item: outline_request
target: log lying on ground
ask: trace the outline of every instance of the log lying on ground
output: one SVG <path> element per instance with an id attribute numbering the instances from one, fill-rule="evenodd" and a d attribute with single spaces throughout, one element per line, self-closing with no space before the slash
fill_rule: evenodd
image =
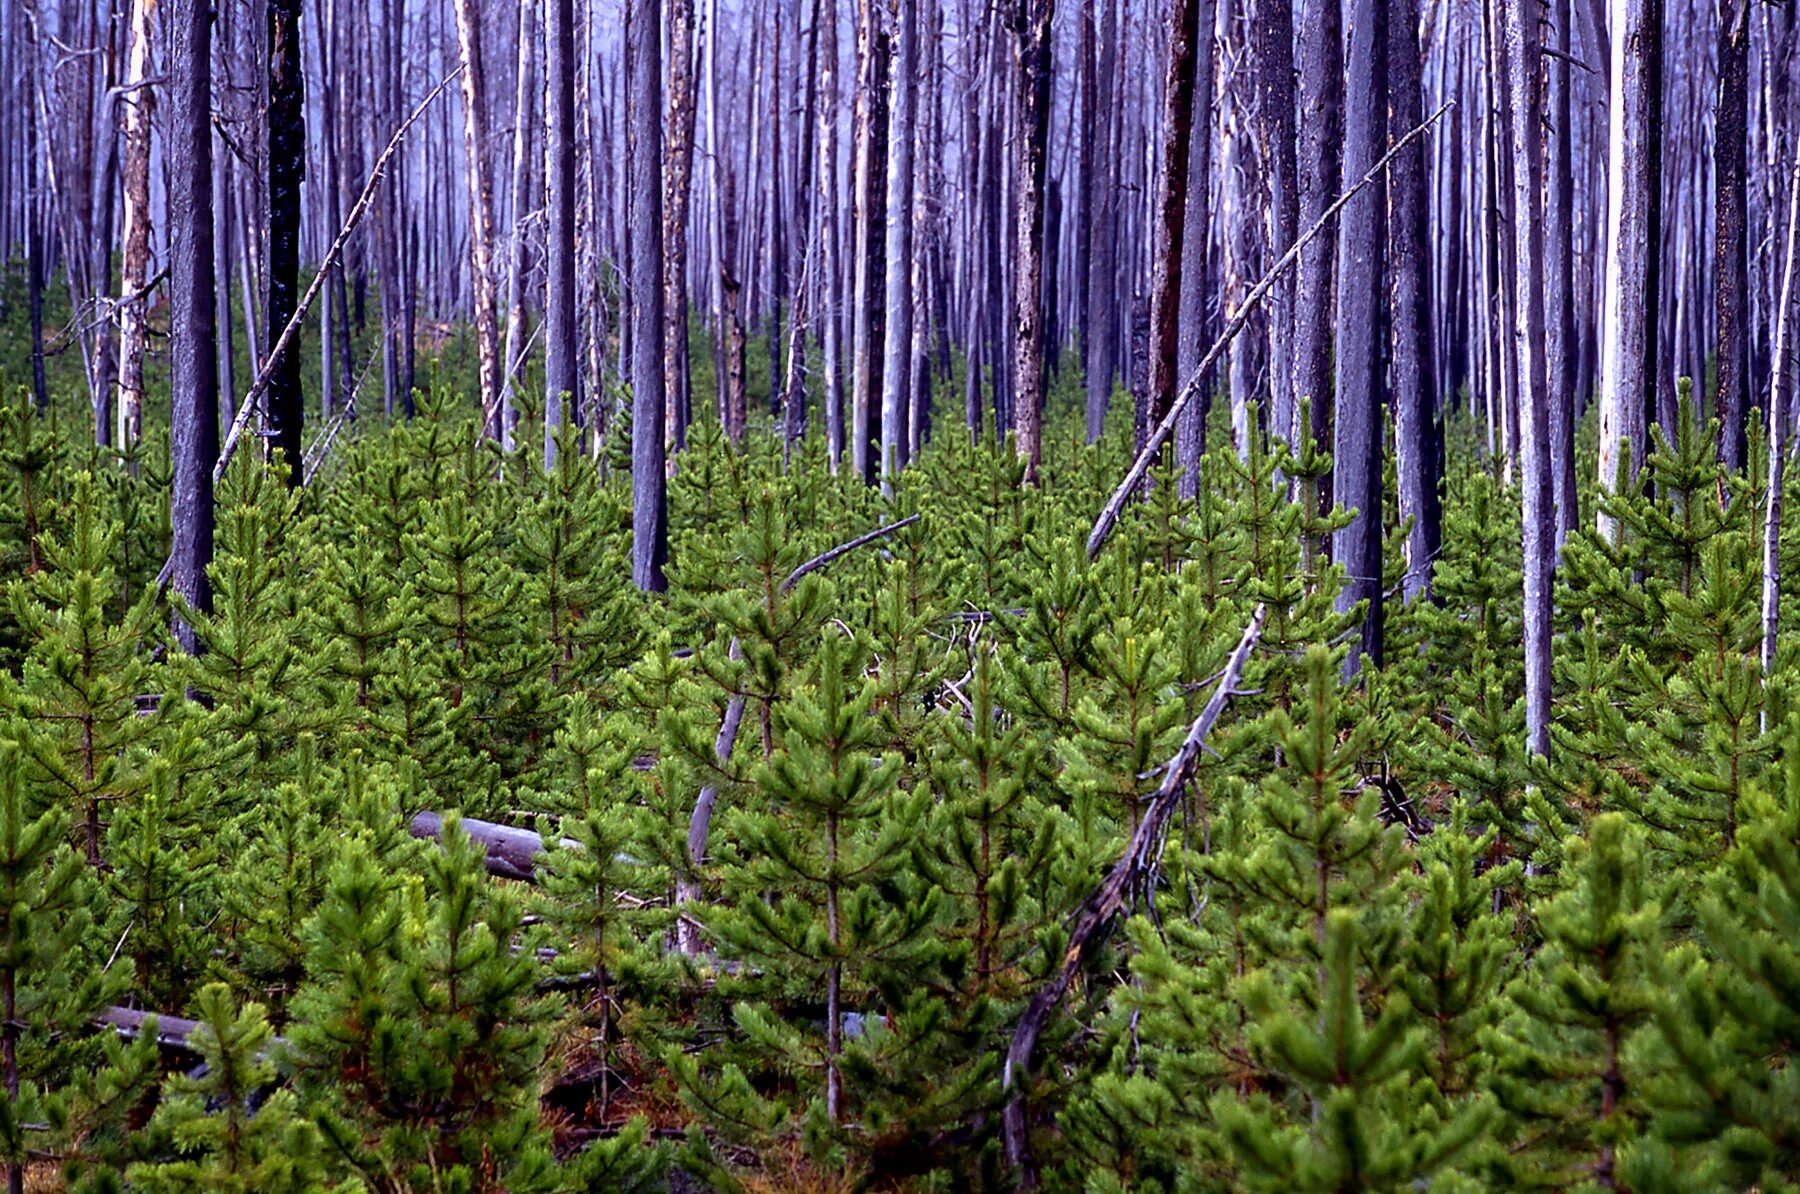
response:
<path id="1" fill-rule="evenodd" d="M 1058 971 L 1035 993 L 1011 1039 L 1003 1070 L 1003 1087 L 1009 1094 L 1002 1121 L 1007 1155 L 1025 1186 L 1034 1185 L 1036 1176 L 1027 1148 L 1025 1085 L 1036 1041 L 1079 970 L 1103 938 L 1107 928 L 1124 909 L 1133 892 L 1147 887 L 1162 853 L 1165 830 L 1205 745 L 1205 740 L 1242 677 L 1244 666 L 1260 637 L 1266 614 L 1265 605 L 1259 603 L 1206 705 L 1191 725 L 1179 749 L 1165 766 L 1163 776 L 1124 852 L 1095 891 L 1078 909 L 1072 921 L 1069 943 Z"/>
<path id="2" fill-rule="evenodd" d="M 464 833 L 484 848 L 486 869 L 494 876 L 535 883 L 535 857 L 545 849 L 542 837 L 534 831 L 466 817 L 460 821 Z M 439 813 L 427 810 L 416 813 L 409 823 L 409 830 L 415 838 L 434 841 L 441 840 L 443 818 Z M 562 847 L 580 847 L 571 839 L 563 839 Z"/>
<path id="3" fill-rule="evenodd" d="M 146 1035 L 147 1030 L 152 1031 L 158 1045 L 165 1048 L 190 1052 L 199 1052 L 191 1038 L 202 1026 L 201 1022 L 181 1017 L 117 1006 L 112 1006 L 94 1019 L 96 1025 L 110 1028 L 123 1037 L 133 1040 Z M 283 1046 L 287 1042 L 279 1036 L 272 1036 L 270 1046 Z"/>

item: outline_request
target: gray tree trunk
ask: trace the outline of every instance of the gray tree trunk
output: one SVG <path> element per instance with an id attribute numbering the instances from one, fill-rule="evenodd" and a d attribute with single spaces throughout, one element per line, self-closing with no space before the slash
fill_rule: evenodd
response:
<path id="1" fill-rule="evenodd" d="M 1341 53 L 1339 6 L 1325 1 L 1305 6 L 1300 34 L 1297 167 L 1299 227 L 1312 227 L 1337 197 L 1341 172 L 1343 67 Z M 1295 289 L 1292 382 L 1295 404 L 1294 425 L 1286 431 L 1290 442 L 1299 444 L 1303 435 L 1323 444 L 1330 428 L 1333 311 L 1331 301 L 1336 238 L 1329 227 L 1300 253 Z M 1310 426 L 1299 426 L 1299 402 L 1311 402 Z M 1314 499 L 1323 504 L 1324 492 Z"/>
<path id="2" fill-rule="evenodd" d="M 1277 261 L 1299 233 L 1299 197 L 1295 135 L 1295 91 L 1291 0 L 1259 0 L 1256 16 L 1256 71 L 1259 117 L 1265 149 L 1264 172 L 1269 194 L 1269 258 Z M 1269 429 L 1284 439 L 1292 437 L 1295 406 L 1292 363 L 1295 344 L 1295 274 L 1285 273 L 1268 299 L 1270 390 Z"/>
<path id="3" fill-rule="evenodd" d="M 1601 325 L 1599 483 L 1607 493 L 1614 489 L 1625 444 L 1629 442 L 1633 477 L 1643 460 L 1648 409 L 1654 409 L 1657 383 L 1653 357 L 1659 303 L 1654 287 L 1660 242 L 1657 214 L 1659 175 L 1661 0 L 1615 0 L 1621 27 L 1613 29 L 1607 200 L 1607 256 Z M 1617 524 L 1602 511 L 1596 522 L 1602 535 L 1616 538 Z"/>
<path id="4" fill-rule="evenodd" d="M 1438 449 L 1437 409 L 1431 344 L 1428 221 L 1429 196 L 1424 142 L 1417 141 L 1399 151 L 1389 169 L 1389 237 L 1391 365 L 1400 518 L 1413 520 L 1406 544 L 1407 563 L 1402 596 L 1409 602 L 1430 593 L 1432 564 L 1441 541 L 1441 460 Z M 1388 76 L 1391 90 L 1388 137 L 1395 142 L 1422 121 L 1418 0 L 1393 0 L 1389 18 Z"/>
<path id="5" fill-rule="evenodd" d="M 555 466 L 557 456 L 556 436 L 563 420 L 564 403 L 580 410 L 579 331 L 576 300 L 576 165 L 575 76 L 578 68 L 573 0 L 546 0 L 545 38 L 547 87 L 545 168 L 547 201 L 546 245 L 545 352 L 546 385 L 544 459 L 546 471 Z"/>
<path id="6" fill-rule="evenodd" d="M 1210 206 L 1214 117 L 1215 0 L 1194 0 L 1196 37 L 1190 128 L 1195 132 L 1190 145 L 1185 203 L 1186 210 L 1181 269 L 1176 364 L 1177 386 L 1184 385 L 1198 367 L 1212 337 L 1212 214 Z M 1198 488 L 1199 460 L 1205 449 L 1205 419 L 1209 403 L 1195 401 L 1183 412 L 1176 430 L 1176 460 L 1182 471 L 1180 490 L 1183 497 L 1194 498 Z M 1203 393 L 1211 390 L 1211 377 L 1202 380 Z"/>
<path id="7" fill-rule="evenodd" d="M 1556 550 L 1549 453 L 1544 342 L 1543 246 L 1540 147 L 1542 111 L 1538 82 L 1541 53 L 1535 7 L 1521 4 L 1508 7 L 1507 30 L 1511 96 L 1516 294 L 1513 334 L 1519 381 L 1519 455 L 1522 484 L 1523 628 L 1527 749 L 1539 756 L 1548 755 L 1551 693 L 1552 589 Z"/>
<path id="8" fill-rule="evenodd" d="M 1379 188 L 1365 188 L 1344 207 L 1339 217 L 1336 308 L 1333 499 L 1337 506 L 1356 515 L 1333 534 L 1333 555 L 1347 573 L 1336 602 L 1340 612 L 1366 601 L 1361 644 L 1346 658 L 1346 674 L 1355 674 L 1365 653 L 1379 666 L 1382 656 L 1382 600 L 1384 389 L 1380 356 L 1386 204 Z M 1353 180 L 1369 172 L 1384 152 L 1387 121 L 1387 0 L 1354 0 L 1349 8 L 1342 173 Z"/>
<path id="9" fill-rule="evenodd" d="M 1552 139 L 1544 216 L 1545 254 L 1545 336 L 1546 400 L 1548 404 L 1548 446 L 1556 525 L 1556 546 L 1559 551 L 1578 521 L 1574 434 L 1578 349 L 1575 313 L 1575 258 L 1573 229 L 1576 215 L 1573 169 L 1574 138 L 1570 54 L 1570 0 L 1554 0 L 1551 22 L 1556 34 L 1556 55 L 1546 55 L 1548 130 Z"/>
<path id="10" fill-rule="evenodd" d="M 917 122 L 917 0 L 895 0 L 895 51 L 889 87 L 892 98 L 887 160 L 885 251 L 885 304 L 887 320 L 882 369 L 879 473 L 884 494 L 891 496 L 893 475 L 906 465 L 910 446 L 911 369 L 913 344 L 913 298 L 912 294 L 914 158 Z"/>
<path id="11" fill-rule="evenodd" d="M 213 275 L 211 132 L 211 8 L 207 0 L 170 0 L 166 142 L 168 177 L 172 466 L 171 523 L 173 544 L 170 587 L 198 611 L 210 611 L 211 595 L 206 570 L 211 561 L 214 520 L 212 471 L 220 450 L 217 410 Z M 178 618 L 174 629 L 181 647 L 191 654 L 199 648 L 192 629 Z"/>
<path id="12" fill-rule="evenodd" d="M 664 433 L 664 263 L 662 194 L 662 84 L 660 0 L 629 0 L 631 27 L 628 74 L 631 97 L 631 244 L 630 287 L 632 338 L 631 383 L 632 387 L 633 581 L 641 590 L 661 592 L 666 588 L 667 530 Z"/>

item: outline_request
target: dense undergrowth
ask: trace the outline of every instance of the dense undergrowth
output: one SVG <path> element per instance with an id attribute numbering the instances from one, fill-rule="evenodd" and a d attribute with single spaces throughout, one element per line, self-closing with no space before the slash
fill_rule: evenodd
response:
<path id="1" fill-rule="evenodd" d="M 1658 442 L 1647 493 L 1614 500 L 1623 546 L 1579 533 L 1559 575 L 1554 750 L 1547 764 L 1524 751 L 1516 497 L 1456 446 L 1433 602 L 1388 606 L 1385 665 L 1341 682 L 1354 626 L 1321 548 L 1333 523 L 1286 502 L 1283 475 L 1321 475 L 1329 461 L 1263 443 L 1206 457 L 1198 503 L 1179 503 L 1165 471 L 1092 564 L 1081 540 L 1126 463 L 1123 431 L 1087 448 L 1072 417 L 1052 421 L 1042 490 L 1025 492 L 1011 451 L 945 426 L 890 499 L 828 469 L 816 432 L 792 456 L 763 431 L 732 447 L 703 419 L 672 477 L 670 593 L 646 597 L 629 586 L 629 478 L 596 468 L 572 438 L 551 476 L 480 441 L 467 409 L 440 387 L 406 426 L 362 420 L 297 498 L 245 452 L 221 485 L 212 613 L 169 609 L 152 584 L 168 544 L 166 441 L 156 432 L 126 465 L 86 445 L 77 405 L 47 420 L 9 391 L 0 431 L 0 983 L 21 1083 L 0 1112 L 0 1155 L 28 1164 L 40 1188 L 480 1190 L 994 1188 L 1015 1180 L 1001 1150 L 1002 1058 L 1024 1003 L 1068 950 L 1068 917 L 1112 863 L 1259 602 L 1266 627 L 1175 818 L 1149 896 L 1080 973 L 1024 1081 L 1031 1154 L 1051 1189 L 1795 1189 L 1800 1175 L 1800 757 L 1790 648 L 1766 688 L 1757 665 L 1758 481 L 1719 473 L 1704 429 Z M 552 845 L 531 884 L 493 878 L 459 830 L 434 845 L 407 832 L 420 809 L 538 829 Z M 204 1063 L 89 1027 L 109 1004 L 195 1016 Z M 815 554 L 916 513 L 918 519 L 783 586 Z M 703 788 L 717 797 L 703 864 L 689 864 L 690 817 Z M 735 693 L 745 697 L 736 749 L 721 763 L 715 741 Z M 172 647 L 171 612 L 193 619 L 204 654 Z M 1399 593 L 1401 529 L 1389 511 L 1389 590 Z"/>

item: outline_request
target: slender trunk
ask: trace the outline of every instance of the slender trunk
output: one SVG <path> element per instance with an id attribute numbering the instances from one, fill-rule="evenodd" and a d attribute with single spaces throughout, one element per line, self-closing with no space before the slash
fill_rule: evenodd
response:
<path id="1" fill-rule="evenodd" d="M 155 0 L 133 0 L 126 81 L 131 87 L 124 96 L 123 241 L 117 414 L 119 425 L 116 439 L 121 448 L 135 443 L 140 435 L 144 388 L 143 362 L 146 346 L 147 281 L 150 257 L 150 141 L 156 94 L 147 81 L 150 70 L 151 10 Z"/>
<path id="2" fill-rule="evenodd" d="M 481 14 L 474 0 L 456 0 L 455 11 L 462 66 L 461 83 L 464 114 L 464 145 L 469 207 L 469 254 L 484 425 L 489 435 L 500 438 L 502 376 L 499 355 L 500 349 L 493 276 L 493 208 L 491 174 L 487 155 L 488 137 L 485 74 L 481 43 Z"/>
<path id="3" fill-rule="evenodd" d="M 1299 228 L 1299 191 L 1297 176 L 1292 8 L 1288 0 L 1259 0 L 1255 36 L 1258 113 L 1266 152 L 1264 170 L 1269 196 L 1269 258 L 1276 261 L 1287 251 Z M 1295 338 L 1295 294 L 1292 274 L 1285 273 L 1268 301 L 1270 379 L 1270 406 L 1268 425 L 1274 435 L 1289 440 L 1294 434 L 1295 404 L 1292 367 Z"/>
<path id="4" fill-rule="evenodd" d="M 885 97 L 890 42 L 875 0 L 859 0 L 857 32 L 859 72 L 856 115 L 855 214 L 856 241 L 852 399 L 852 466 L 865 483 L 873 484 L 878 474 L 882 410 L 881 373 L 877 363 L 884 346 L 885 314 L 880 281 L 884 275 L 885 242 L 876 213 L 885 210 L 885 174 L 880 165 L 886 158 L 888 117 Z"/>
<path id="5" fill-rule="evenodd" d="M 1548 407 L 1548 446 L 1558 552 L 1578 523 L 1574 434 L 1578 347 L 1575 314 L 1575 260 L 1573 229 L 1576 214 L 1573 169 L 1574 136 L 1571 79 L 1570 0 L 1553 0 L 1552 25 L 1555 31 L 1556 55 L 1546 55 L 1548 130 L 1552 138 L 1544 215 L 1546 247 L 1544 277 L 1546 396 Z"/>
<path id="6" fill-rule="evenodd" d="M 1623 454 L 1629 448 L 1633 477 L 1643 461 L 1647 411 L 1656 404 L 1657 372 L 1652 361 L 1659 313 L 1655 283 L 1660 246 L 1659 209 L 1661 0 L 1610 0 L 1613 29 L 1607 200 L 1607 254 L 1601 334 L 1600 431 L 1598 479 L 1603 491 L 1613 492 Z M 1609 539 L 1618 537 L 1617 523 L 1602 511 L 1597 518 L 1599 531 Z"/>
<path id="7" fill-rule="evenodd" d="M 1430 594 L 1432 565 L 1441 541 L 1441 462 L 1437 448 L 1437 403 L 1432 366 L 1429 269 L 1428 186 L 1424 143 L 1418 141 L 1400 150 L 1389 169 L 1390 332 L 1396 466 L 1401 520 L 1411 519 L 1403 593 L 1407 602 Z M 1393 0 L 1389 20 L 1388 76 L 1391 92 L 1388 137 L 1394 142 L 1420 123 L 1422 110 L 1417 0 Z"/>
<path id="8" fill-rule="evenodd" d="M 1119 297 L 1115 291 L 1114 265 L 1116 186 L 1116 148 L 1112 140 L 1114 64 L 1118 56 L 1116 7 L 1112 0 L 1085 0 L 1083 15 L 1083 39 L 1088 39 L 1092 59 L 1084 62 L 1084 70 L 1090 72 L 1096 119 L 1092 122 L 1093 160 L 1088 172 L 1087 223 L 1085 234 L 1088 253 L 1085 302 L 1086 318 L 1082 326 L 1087 438 L 1090 443 L 1102 436 L 1116 371 Z M 1096 38 L 1094 27 L 1094 3 L 1106 4 L 1104 34 Z"/>
<path id="9" fill-rule="evenodd" d="M 1339 5 L 1317 2 L 1304 8 L 1300 39 L 1297 176 L 1299 227 L 1312 227 L 1338 196 L 1342 142 L 1341 101 L 1343 89 Z M 1332 296 L 1335 237 L 1329 227 L 1300 254 L 1295 291 L 1292 369 L 1296 422 L 1287 432 L 1290 442 L 1299 445 L 1304 435 L 1323 445 L 1329 432 L 1332 395 Z M 1310 426 L 1299 426 L 1299 403 L 1310 402 Z M 1322 490 L 1304 499 L 1322 506 L 1327 494 Z"/>
<path id="10" fill-rule="evenodd" d="M 1717 337 L 1715 413 L 1721 423 L 1720 460 L 1734 470 L 1745 465 L 1745 421 L 1748 413 L 1750 300 L 1747 244 L 1746 143 L 1749 41 L 1748 0 L 1718 0 L 1718 57 L 1719 67 L 1713 151 L 1715 187 L 1715 312 Z"/>
<path id="11" fill-rule="evenodd" d="M 664 421 L 666 449 L 677 452 L 685 446 L 690 410 L 688 360 L 688 313 L 687 294 L 688 206 L 692 186 L 693 150 L 696 121 L 695 83 L 693 66 L 694 18 L 693 0 L 670 0 L 668 15 L 668 140 L 665 150 L 667 166 L 664 217 L 665 402 Z"/>
<path id="12" fill-rule="evenodd" d="M 1333 501 L 1342 510 L 1356 512 L 1333 536 L 1334 559 L 1344 566 L 1347 577 L 1336 601 L 1340 612 L 1366 601 L 1362 640 L 1345 661 L 1346 674 L 1355 674 L 1365 653 L 1379 666 L 1382 658 L 1384 385 L 1379 350 L 1381 338 L 1386 204 L 1380 189 L 1371 186 L 1346 204 L 1339 217 L 1336 309 Z M 1371 170 L 1384 152 L 1387 121 L 1387 0 L 1354 0 L 1350 8 L 1343 157 L 1343 174 L 1355 180 Z"/>
<path id="13" fill-rule="evenodd" d="M 531 0 L 523 0 L 519 7 L 516 83 L 514 102 L 513 155 L 509 189 L 512 228 L 508 243 L 505 350 L 502 360 L 502 394 L 499 421 L 499 437 L 503 451 L 511 453 L 515 446 L 514 428 L 518 417 L 515 396 L 520 393 L 527 319 L 524 292 L 524 275 L 527 269 L 525 236 L 529 201 L 532 146 L 535 45 L 533 14 L 537 5 Z M 545 412 L 546 443 L 550 442 L 549 408 Z"/>
<path id="14" fill-rule="evenodd" d="M 1191 149 L 1195 125 L 1193 120 L 1196 67 L 1196 43 L 1201 39 L 1201 0 L 1173 0 L 1160 125 L 1164 148 L 1163 165 L 1154 202 L 1154 251 L 1152 255 L 1149 427 L 1159 425 L 1173 403 L 1176 390 L 1182 379 L 1178 379 L 1180 324 Z M 1205 35 L 1210 49 L 1212 25 L 1208 22 Z M 1210 136 L 1210 125 L 1203 126 L 1202 137 Z"/>
<path id="15" fill-rule="evenodd" d="M 301 0 L 269 0 L 267 7 L 267 215 L 268 255 L 266 323 L 274 340 L 291 319 L 298 303 L 302 198 L 306 156 L 305 83 L 301 58 Z M 288 487 L 297 489 L 302 482 L 302 430 L 304 411 L 298 344 L 290 344 L 273 363 L 265 397 L 271 448 L 280 452 Z"/>
<path id="16" fill-rule="evenodd" d="M 1017 122 L 1014 133 L 1016 265 L 1013 408 L 1018 452 L 1026 460 L 1024 484 L 1036 486 L 1042 458 L 1041 429 L 1044 399 L 1042 299 L 1046 157 L 1051 89 L 1051 24 L 1055 0 L 1013 0 L 1012 15 L 1014 21 Z"/>
<path id="17" fill-rule="evenodd" d="M 1210 313 L 1212 284 L 1210 188 L 1214 118 L 1214 31 L 1216 11 L 1215 0 L 1190 0 L 1197 11 L 1192 20 L 1195 31 L 1192 98 L 1187 121 L 1191 134 L 1184 203 L 1185 219 L 1179 292 L 1175 386 L 1184 385 L 1196 370 L 1212 336 Z M 1205 449 L 1206 402 L 1192 403 L 1176 428 L 1176 458 L 1181 470 L 1180 495 L 1191 500 L 1198 492 L 1200 458 Z M 1211 377 L 1200 381 L 1204 393 L 1212 389 Z"/>
<path id="18" fill-rule="evenodd" d="M 660 592 L 665 589 L 664 567 L 667 556 L 667 516 L 665 494 L 664 404 L 665 400 L 662 150 L 661 0 L 628 0 L 631 25 L 628 74 L 631 97 L 631 246 L 633 533 L 633 582 L 642 590 Z"/>
<path id="19" fill-rule="evenodd" d="M 1541 52 L 1535 6 L 1511 5 L 1507 22 L 1512 111 L 1516 297 L 1514 336 L 1520 391 L 1519 456 L 1522 481 L 1523 634 L 1526 692 L 1527 749 L 1539 756 L 1548 755 L 1551 679 L 1552 588 L 1555 563 L 1555 537 L 1549 457 L 1545 368 L 1541 198 L 1541 98 L 1538 87 Z"/>
<path id="20" fill-rule="evenodd" d="M 828 465 L 834 477 L 838 471 L 844 449 L 841 317 L 841 276 L 839 246 L 837 143 L 838 110 L 837 79 L 838 56 L 836 7 L 832 2 L 815 5 L 816 54 L 819 62 L 818 91 L 818 179 L 815 192 L 815 231 L 819 246 L 820 322 L 823 364 L 822 395 L 826 428 Z"/>
<path id="21" fill-rule="evenodd" d="M 917 115 L 917 82 L 918 0 L 894 0 L 896 46 L 889 84 L 892 117 L 888 144 L 885 246 L 885 306 L 887 315 L 881 384 L 880 456 L 878 468 L 884 494 L 891 497 L 893 475 L 906 465 L 910 442 L 909 427 L 913 338 L 913 162 Z"/>
<path id="22" fill-rule="evenodd" d="M 48 396 L 45 366 L 43 319 L 45 272 L 41 186 L 39 119 L 42 106 L 42 83 L 35 15 L 28 14 L 26 24 L 31 33 L 27 47 L 29 82 L 26 98 L 26 145 L 22 167 L 25 177 L 25 218 L 26 228 L 28 308 L 33 401 L 40 414 L 48 412 Z"/>
<path id="23" fill-rule="evenodd" d="M 169 165 L 171 415 L 173 476 L 170 513 L 173 537 L 171 588 L 193 608 L 205 612 L 212 607 L 206 570 L 211 561 L 214 520 L 212 471 L 220 450 L 217 410 L 213 277 L 211 135 L 211 12 L 208 0 L 170 0 L 169 23 L 167 146 Z M 192 654 L 199 648 L 191 627 L 177 617 L 175 630 L 182 649 Z"/>
<path id="24" fill-rule="evenodd" d="M 1797 232 L 1800 228 L 1800 143 L 1789 147 L 1794 160 L 1789 185 L 1785 250 L 1773 353 L 1774 361 L 1769 400 L 1768 457 L 1762 549 L 1763 563 L 1760 658 L 1765 687 L 1775 671 L 1780 599 L 1780 543 L 1785 461 L 1790 449 L 1787 442 L 1790 419 L 1788 397 L 1792 372 L 1794 296 Z M 1768 731 L 1768 703 L 1766 695 L 1760 715 L 1761 730 Z"/>
<path id="25" fill-rule="evenodd" d="M 544 463 L 547 472 L 556 465 L 558 438 L 566 402 L 570 410 L 580 410 L 579 331 L 576 301 L 576 221 L 577 180 L 576 173 L 575 75 L 577 70 L 574 0 L 546 0 L 547 134 L 545 164 L 548 217 L 546 228 L 547 283 L 545 303 L 545 357 L 546 381 Z"/>

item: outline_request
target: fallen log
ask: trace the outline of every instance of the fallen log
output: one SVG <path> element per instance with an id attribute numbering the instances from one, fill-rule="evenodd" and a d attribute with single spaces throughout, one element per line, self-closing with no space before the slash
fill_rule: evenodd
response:
<path id="1" fill-rule="evenodd" d="M 1137 889 L 1145 887 L 1160 856 L 1168 823 L 1205 745 L 1205 740 L 1240 681 L 1246 663 L 1262 632 L 1267 608 L 1259 603 L 1205 707 L 1191 724 L 1182 744 L 1163 769 L 1163 776 L 1126 848 L 1099 886 L 1078 909 L 1073 919 L 1069 943 L 1058 971 L 1034 994 L 1009 1043 L 1003 1070 L 1003 1088 L 1009 1095 L 1003 1115 L 1004 1140 L 1009 1163 L 1019 1172 L 1021 1186 L 1035 1186 L 1036 1174 L 1028 1152 L 1025 1083 L 1037 1039 L 1078 972 Z"/>
<path id="2" fill-rule="evenodd" d="M 543 837 L 534 831 L 466 817 L 460 823 L 465 835 L 484 848 L 486 869 L 493 875 L 525 882 L 535 882 L 535 857 L 544 851 Z M 443 819 L 440 813 L 426 810 L 413 815 L 408 828 L 413 837 L 436 842 L 441 839 Z M 564 838 L 561 846 L 579 848 L 579 843 Z"/>
<path id="3" fill-rule="evenodd" d="M 202 1026 L 201 1022 L 186 1018 L 119 1006 L 108 1008 L 94 1019 L 95 1024 L 113 1029 L 117 1034 L 128 1039 L 136 1039 L 152 1032 L 156 1043 L 163 1048 L 188 1052 L 199 1052 L 191 1039 Z M 285 1040 L 278 1036 L 271 1036 L 270 1046 L 285 1046 Z"/>

